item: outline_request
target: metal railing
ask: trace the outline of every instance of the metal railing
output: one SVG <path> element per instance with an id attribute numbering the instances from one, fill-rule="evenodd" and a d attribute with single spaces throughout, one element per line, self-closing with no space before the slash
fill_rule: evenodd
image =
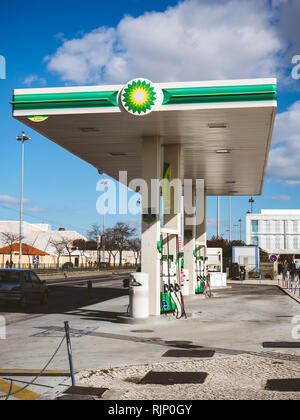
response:
<path id="1" fill-rule="evenodd" d="M 90 265 L 89 264 L 81 265 L 76 266 L 75 264 L 65 263 L 60 265 L 50 264 L 22 264 L 20 268 L 26 270 L 32 270 L 38 274 L 56 273 L 69 272 L 94 272 L 110 270 L 117 271 L 125 269 L 135 271 L 137 266 L 134 264 L 112 265 L 114 264 L 103 263 Z M 0 269 L 8 269 L 6 268 L 18 269 L 20 265 L 16 264 L 9 265 L 5 264 L 0 264 Z"/>
<path id="2" fill-rule="evenodd" d="M 293 273 L 287 272 L 289 273 L 285 274 L 278 275 L 278 286 L 289 291 L 295 295 L 296 296 L 300 297 L 300 277 L 299 273 L 291 274 Z"/>

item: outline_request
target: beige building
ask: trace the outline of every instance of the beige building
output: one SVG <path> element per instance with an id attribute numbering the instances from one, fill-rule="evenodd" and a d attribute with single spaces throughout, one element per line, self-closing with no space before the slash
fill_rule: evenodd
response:
<path id="1" fill-rule="evenodd" d="M 74 250 L 69 254 L 65 248 L 59 256 L 58 247 L 53 244 L 61 242 L 62 238 L 66 243 L 81 239 L 87 241 L 84 236 L 75 231 L 58 230 L 58 231 L 52 230 L 50 225 L 46 224 L 32 224 L 27 222 L 23 222 L 23 229 L 22 264 L 26 266 L 38 264 L 40 266 L 54 267 L 65 263 L 71 261 L 74 266 L 90 265 L 99 259 L 98 251 L 92 251 Z M 19 221 L 0 221 L 0 267 L 7 267 L 12 260 L 13 266 L 17 266 L 19 261 Z M 104 261 L 113 265 L 119 265 L 119 251 L 114 251 L 110 252 L 106 251 Z M 133 265 L 136 263 L 136 257 L 133 251 L 122 251 L 122 263 Z M 6 241 L 2 233 L 8 234 L 11 238 L 15 238 L 13 247 Z M 102 250 L 100 252 L 102 257 Z"/>
<path id="2" fill-rule="evenodd" d="M 22 254 L 22 264 L 27 265 L 31 264 L 48 265 L 52 265 L 63 264 L 71 260 L 73 264 L 77 263 L 78 254 L 75 253 L 70 256 L 66 249 L 63 249 L 60 256 L 54 244 L 64 239 L 66 243 L 79 239 L 86 240 L 84 236 L 75 231 L 60 230 L 58 231 L 52 230 L 50 225 L 46 224 L 33 224 L 23 221 L 23 238 L 22 243 L 24 244 Z M 13 242 L 15 243 L 19 242 L 19 221 L 0 221 L 0 248 L 10 248 L 8 254 L 4 253 L 0 254 L 0 264 L 2 267 L 8 264 L 6 262 L 12 260 L 13 264 L 17 266 L 19 259 L 19 251 L 17 246 L 11 247 L 10 240 L 15 239 Z M 37 249 L 36 253 L 31 249 Z"/>

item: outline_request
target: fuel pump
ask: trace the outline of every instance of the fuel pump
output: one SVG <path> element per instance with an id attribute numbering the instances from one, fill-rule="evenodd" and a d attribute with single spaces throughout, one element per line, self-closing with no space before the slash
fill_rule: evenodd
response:
<path id="1" fill-rule="evenodd" d="M 199 249 L 195 249 L 193 253 L 195 258 L 196 272 L 197 284 L 195 292 L 197 294 L 203 294 L 205 290 L 206 285 L 205 281 L 206 273 L 206 259 L 208 258 L 205 258 L 199 255 Z"/>
<path id="2" fill-rule="evenodd" d="M 185 313 L 183 296 L 181 290 L 181 284 L 183 277 L 182 273 L 184 261 L 184 256 L 183 252 L 179 252 L 179 239 L 176 234 L 176 252 L 173 254 L 170 253 L 170 247 L 169 234 L 166 234 L 165 242 L 163 236 L 162 239 L 158 244 L 158 252 L 161 256 L 161 277 L 162 281 L 161 302 L 161 313 L 167 314 L 168 313 L 173 313 L 177 319 L 187 315 Z"/>
<path id="3" fill-rule="evenodd" d="M 165 250 L 162 246 L 163 240 L 158 243 L 158 252 L 160 253 L 161 263 L 161 278 L 162 282 L 161 301 L 161 313 L 174 313 L 176 309 L 176 305 L 174 303 L 172 299 L 171 294 L 173 292 L 174 288 L 171 281 L 172 272 L 172 268 L 170 266 L 173 256 L 168 254 L 165 254 Z"/>
<path id="4" fill-rule="evenodd" d="M 184 271 L 183 273 L 184 267 L 184 254 L 179 248 L 179 240 L 178 238 L 177 247 L 177 252 L 178 250 L 177 257 L 178 270 L 177 273 L 177 279 L 179 279 L 179 283 L 175 283 L 175 290 L 177 299 L 179 303 L 180 309 L 180 316 L 179 318 L 183 317 L 187 318 L 184 305 L 184 298 L 182 292 L 182 288 L 184 284 Z"/>

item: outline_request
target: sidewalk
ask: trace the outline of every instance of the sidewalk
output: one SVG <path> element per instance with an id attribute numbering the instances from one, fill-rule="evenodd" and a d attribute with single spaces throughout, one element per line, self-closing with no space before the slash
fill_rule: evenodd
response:
<path id="1" fill-rule="evenodd" d="M 1 369 L 27 369 L 40 370 L 49 359 L 61 339 L 64 329 L 64 322 L 68 320 L 72 333 L 72 344 L 74 368 L 79 371 L 83 371 L 93 380 L 93 376 L 123 365 L 128 377 L 130 369 L 136 375 L 137 366 L 158 364 L 163 369 L 174 369 L 174 363 L 183 362 L 182 366 L 194 361 L 185 357 L 164 357 L 168 350 L 211 349 L 215 351 L 214 358 L 201 361 L 208 364 L 203 371 L 212 373 L 218 370 L 218 359 L 224 359 L 226 370 L 224 378 L 232 374 L 234 380 L 239 381 L 240 370 L 235 370 L 235 364 L 240 362 L 240 356 L 246 357 L 241 363 L 249 357 L 249 370 L 244 373 L 251 376 L 251 365 L 268 363 L 264 376 L 269 378 L 273 372 L 267 369 L 283 366 L 288 370 L 299 370 L 300 349 L 264 349 L 262 343 L 268 341 L 292 341 L 293 316 L 299 315 L 300 305 L 276 286 L 248 284 L 232 284 L 231 287 L 214 292 L 216 297 L 210 299 L 199 296 L 191 296 L 185 299 L 186 311 L 194 315 L 190 318 L 177 320 L 172 316 L 155 318 L 145 325 L 119 324 L 116 318 L 127 310 L 129 296 L 124 296 L 67 311 L 63 313 L 53 313 L 7 326 L 7 339 L 2 341 L 0 353 Z M 48 369 L 53 370 L 64 371 L 68 369 L 68 361 L 66 351 L 63 347 Z M 194 364 L 188 364 L 186 369 L 192 369 Z M 203 369 L 202 365 L 195 365 L 195 369 Z M 42 389 L 34 388 L 33 391 L 41 393 Z M 243 381 L 245 387 L 247 389 L 247 383 Z"/>

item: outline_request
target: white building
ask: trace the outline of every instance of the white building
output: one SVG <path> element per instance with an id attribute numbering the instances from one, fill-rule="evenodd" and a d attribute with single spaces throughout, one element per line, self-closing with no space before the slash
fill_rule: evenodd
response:
<path id="1" fill-rule="evenodd" d="M 24 221 L 22 226 L 23 236 L 23 244 L 33 247 L 48 254 L 49 255 L 40 257 L 40 264 L 55 265 L 58 263 L 58 254 L 57 250 L 51 243 L 60 242 L 63 238 L 68 241 L 72 241 L 80 239 L 87 240 L 84 236 L 75 231 L 61 230 L 63 231 L 52 230 L 50 225 L 46 224 L 33 224 Z M 65 249 L 59 259 L 60 264 L 67 262 L 71 259 L 71 261 L 75 266 L 84 265 L 98 260 L 98 251 L 88 251 L 74 250 L 70 256 Z M 4 248 L 7 244 L 1 236 L 3 232 L 12 234 L 19 236 L 19 221 L 0 221 L 0 248 Z M 119 265 L 119 255 L 118 251 L 114 251 L 110 252 L 106 251 L 104 261 L 113 264 Z M 123 251 L 122 256 L 122 260 L 123 264 L 136 264 L 136 257 L 133 251 Z M 22 257 L 22 264 L 32 263 L 34 257 L 24 254 Z M 4 266 L 8 259 L 8 255 L 0 254 L 0 265 Z M 17 264 L 18 260 L 19 252 L 13 252 L 13 263 Z"/>
<path id="2" fill-rule="evenodd" d="M 246 217 L 246 241 L 247 245 L 257 245 L 266 251 L 270 254 L 300 254 L 300 210 L 261 210 L 261 214 L 248 213 Z"/>
<path id="3" fill-rule="evenodd" d="M 62 238 L 73 241 L 80 239 L 87 240 L 84 236 L 75 231 L 68 231 L 64 230 L 62 231 L 52 230 L 50 225 L 46 224 L 34 224 L 24 221 L 22 226 L 23 238 L 22 242 L 27 245 L 49 254 L 47 257 L 42 257 L 43 263 L 48 264 L 55 264 L 57 261 L 57 251 L 51 243 L 62 240 Z M 0 221 L 0 248 L 4 247 L 7 245 L 1 235 L 2 232 L 17 235 L 19 234 L 19 221 Z M 62 262 L 70 260 L 68 255 L 65 251 L 60 260 Z M 24 255 L 23 258 L 23 263 L 28 263 L 28 257 Z M 17 261 L 17 253 L 12 260 Z M 75 254 L 73 258 L 77 258 Z"/>

